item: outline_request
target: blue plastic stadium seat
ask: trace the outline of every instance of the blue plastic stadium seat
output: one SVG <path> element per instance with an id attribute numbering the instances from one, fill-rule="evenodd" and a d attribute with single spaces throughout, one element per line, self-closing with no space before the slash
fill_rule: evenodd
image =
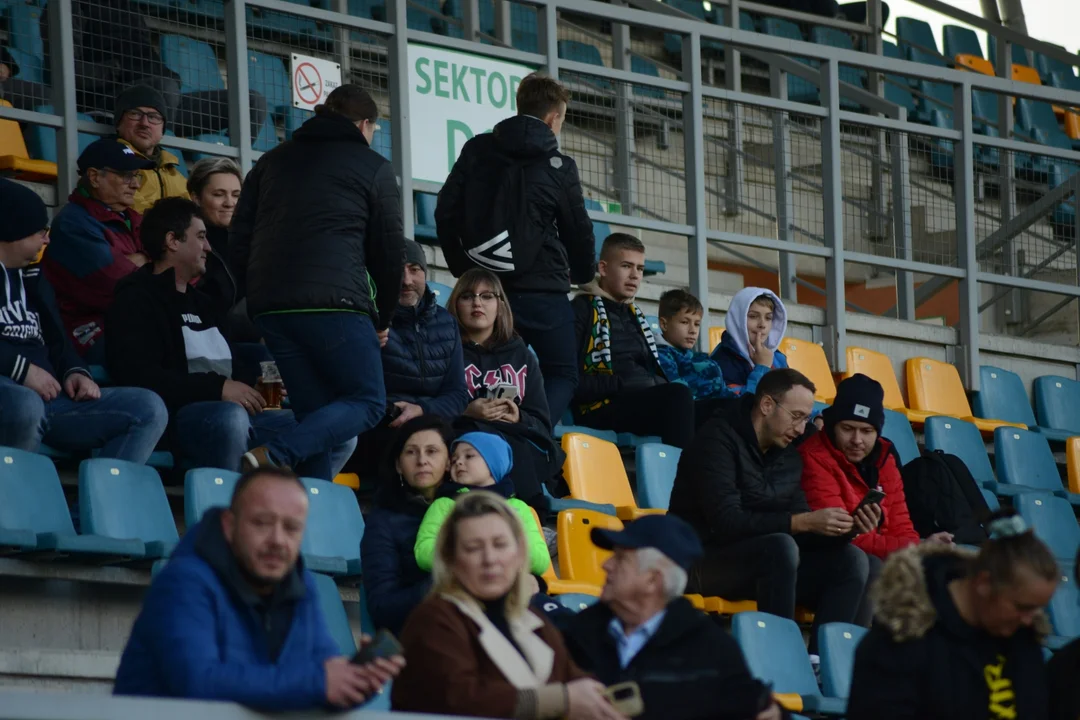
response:
<path id="1" fill-rule="evenodd" d="M 898 41 L 900 50 L 908 60 L 948 68 L 948 64 L 938 50 L 931 28 L 925 21 L 898 16 L 896 23 Z M 925 97 L 918 98 L 918 109 L 913 119 L 926 123 L 931 122 L 931 110 L 951 110 L 953 98 L 953 87 L 944 83 L 936 83 L 920 80 L 917 88 L 932 100 Z"/>
<path id="2" fill-rule="evenodd" d="M 246 22 L 249 28 L 266 33 L 274 35 L 315 38 L 326 40 L 330 40 L 333 36 L 330 28 L 308 18 L 267 10 L 262 8 L 246 7 Z M 284 0 L 296 4 L 311 6 L 306 0 Z"/>
<path id="3" fill-rule="evenodd" d="M 1056 591 L 1047 608 L 1056 635 L 1060 637 L 1070 639 L 1080 636 L 1080 590 L 1076 585 L 1076 581 L 1071 570 L 1063 571 Z"/>
<path id="4" fill-rule="evenodd" d="M 660 77 L 658 66 L 651 61 L 633 54 L 631 58 L 630 68 L 632 72 L 655 77 Z M 641 97 L 648 97 L 658 99 L 665 99 L 665 91 L 659 88 L 635 85 L 633 89 L 634 94 Z"/>
<path id="5" fill-rule="evenodd" d="M 1026 49 L 1022 45 L 1012 44 L 1012 65 L 1020 65 L 1031 66 L 1031 62 L 1028 57 Z M 988 40 L 988 58 L 992 65 L 997 66 L 997 44 L 996 40 Z"/>
<path id="6" fill-rule="evenodd" d="M 885 410 L 885 422 L 881 434 L 894 445 L 903 465 L 920 456 L 920 453 L 915 435 L 910 423 L 905 416 L 898 412 L 890 410 Z"/>
<path id="7" fill-rule="evenodd" d="M 946 24 L 943 28 L 944 55 L 949 59 L 953 59 L 960 54 L 972 55 L 980 58 L 984 57 L 978 37 L 973 29 L 956 25 Z"/>
<path id="8" fill-rule="evenodd" d="M 1047 493 L 1024 493 L 1014 497 L 1014 505 L 1025 520 L 1028 526 L 1034 529 L 1035 535 L 1045 542 L 1059 562 L 1066 567 L 1071 567 L 1075 560 L 1080 543 L 1080 529 L 1073 511 L 1067 501 Z"/>
<path id="9" fill-rule="evenodd" d="M 681 454 L 681 449 L 661 443 L 646 443 L 638 446 L 636 452 L 637 496 L 639 507 L 648 508 L 667 509 Z"/>
<path id="10" fill-rule="evenodd" d="M 1073 149 L 1072 141 L 1061 129 L 1058 123 L 1052 107 L 1050 103 L 1021 98 L 1017 101 L 1016 112 L 1018 129 L 1036 142 L 1069 150 Z"/>
<path id="11" fill-rule="evenodd" d="M 266 152 L 274 148 L 278 143 L 276 131 L 272 118 L 268 115 L 265 119 L 261 129 L 257 136 L 252 140 L 252 148 L 257 151 L 262 152 Z"/>
<path id="12" fill-rule="evenodd" d="M 917 107 L 915 98 L 910 89 L 910 85 L 904 77 L 893 74 L 885 74 L 884 96 L 886 100 L 907 109 L 909 117 L 913 119 Z M 883 41 L 883 56 L 901 60 L 900 51 L 894 43 Z"/>
<path id="13" fill-rule="evenodd" d="M 1066 73 L 1075 77 L 1075 72 L 1072 67 L 1059 60 L 1049 57 L 1038 52 L 1033 52 L 1034 58 L 1034 66 L 1038 72 L 1044 84 L 1052 84 L 1051 79 L 1054 73 Z M 1065 47 L 1055 46 L 1059 49 L 1065 51 Z"/>
<path id="14" fill-rule="evenodd" d="M 42 83 L 44 78 L 44 74 L 43 59 L 39 56 L 32 55 L 31 53 L 19 50 L 13 47 L 7 47 L 8 52 L 14 61 L 18 66 L 18 71 L 15 77 L 31 82 Z"/>
<path id="15" fill-rule="evenodd" d="M 357 649 L 356 644 L 339 590 L 334 580 L 329 576 L 319 573 L 313 573 L 320 607 L 330 634 L 338 645 L 341 655 L 352 657 Z"/>
<path id="16" fill-rule="evenodd" d="M 981 433 L 974 424 L 947 416 L 934 416 L 926 419 L 924 427 L 924 437 L 927 450 L 948 453 L 959 457 L 967 467 L 975 480 L 980 486 L 992 489 L 997 488 L 997 479 L 992 468 Z"/>
<path id="17" fill-rule="evenodd" d="M 207 43 L 184 36 L 174 35 L 163 35 L 160 39 L 160 52 L 163 63 L 171 70 L 179 75 L 181 80 L 181 92 L 185 93 L 214 90 L 224 90 L 225 86 L 214 49 Z"/>
<path id="18" fill-rule="evenodd" d="M 774 693 L 795 694 L 802 696 L 804 711 L 834 715 L 842 715 L 846 707 L 846 700 L 841 698 L 827 698 L 823 696 L 814 674 L 799 627 L 793 620 L 759 612 L 743 612 L 732 616 L 732 633 L 744 653 L 751 674 L 763 681 L 771 684 Z"/>
<path id="19" fill-rule="evenodd" d="M 573 40 L 559 40 L 558 45 L 558 56 L 567 60 L 605 67 L 599 50 L 595 45 Z M 608 91 L 612 90 L 612 85 L 609 80 L 592 76 L 584 76 L 587 82 L 594 86 Z"/>
<path id="20" fill-rule="evenodd" d="M 556 602 L 575 613 L 585 609 L 597 603 L 599 598 L 583 593 L 567 593 L 555 596 Z"/>
<path id="21" fill-rule="evenodd" d="M 393 124 L 388 120 L 383 120 L 379 130 L 375 132 L 372 145 L 373 149 L 385 158 L 392 161 L 393 157 L 392 149 L 393 141 Z"/>
<path id="22" fill-rule="evenodd" d="M 998 419 L 1022 424 L 1045 435 L 1050 439 L 1064 441 L 1068 438 L 1067 434 L 1057 433 L 1049 428 L 1039 428 L 1022 379 L 1015 373 L 992 366 L 980 366 L 980 391 L 973 396 L 973 409 L 976 417 Z"/>
<path id="23" fill-rule="evenodd" d="M 28 152 L 33 159 L 46 160 L 52 162 L 58 162 L 57 137 L 58 129 L 32 124 L 28 124 L 25 129 L 24 134 Z M 80 153 L 90 144 L 99 138 L 95 134 L 80 132 L 78 136 L 78 144 Z M 45 105 L 34 108 L 38 113 L 54 114 L 54 109 L 52 105 Z M 78 113 L 77 119 L 81 121 L 88 121 L 93 122 L 94 118 L 84 113 Z"/>
<path id="24" fill-rule="evenodd" d="M 1080 495 L 1071 493 L 1064 489 L 1054 456 L 1046 437 L 1038 433 L 1011 427 L 998 427 L 994 433 L 995 462 L 1000 483 L 1017 486 L 1024 491 L 1046 491 L 1068 500 L 1074 505 L 1080 505 Z"/>
<path id="25" fill-rule="evenodd" d="M 283 118 L 293 107 L 292 91 L 289 74 L 283 60 L 278 57 L 257 51 L 249 50 L 248 55 L 249 88 L 265 96 L 268 109 L 275 115 Z"/>
<path id="26" fill-rule="evenodd" d="M 364 529 L 364 520 L 354 491 L 346 486 L 322 480 L 303 478 L 303 482 L 309 493 L 309 515 L 301 547 L 306 566 L 313 571 L 355 577 L 361 575 L 360 544 Z"/>
<path id="27" fill-rule="evenodd" d="M 528 6 L 517 3 L 511 3 L 511 26 L 512 44 L 514 48 L 527 52 L 539 52 L 538 17 L 537 9 L 532 6 Z"/>
<path id="28" fill-rule="evenodd" d="M 215 507 L 228 507 L 237 481 L 240 477 L 239 473 L 215 468 L 197 468 L 188 471 L 185 476 L 184 489 L 184 510 L 185 526 L 189 528 L 199 522 L 206 511 Z"/>
<path id="29" fill-rule="evenodd" d="M 1056 88 L 1068 90 L 1076 92 L 1080 90 L 1080 77 L 1071 71 L 1057 71 L 1051 74 L 1046 84 Z"/>
<path id="30" fill-rule="evenodd" d="M 810 41 L 816 44 L 826 45 L 848 50 L 854 50 L 851 35 L 846 32 L 832 28 L 816 26 L 811 29 Z M 866 71 L 846 65 L 841 65 L 838 73 L 840 81 L 862 88 L 866 87 Z M 842 93 L 841 100 L 841 108 L 846 109 L 856 110 L 861 107 L 858 102 L 844 98 Z"/>
<path id="31" fill-rule="evenodd" d="M 55 466 L 46 456 L 9 448 L 0 448 L 0 545 L 16 549 L 47 551 L 63 556 L 73 554 L 86 560 L 108 562 L 145 557 L 145 545 L 137 539 L 117 539 L 89 534 L 79 535 L 75 533 L 69 508 Z"/>
<path id="32" fill-rule="evenodd" d="M 652 443 L 661 443 L 661 438 L 658 436 L 643 436 L 630 433 L 616 433 L 616 443 L 620 449 L 635 449 L 642 445 Z"/>
<path id="33" fill-rule="evenodd" d="M 427 281 L 428 286 L 436 296 L 436 301 L 439 306 L 445 308 L 452 292 L 453 288 L 445 284 L 432 281 Z"/>
<path id="34" fill-rule="evenodd" d="M 430 241 L 436 245 L 438 238 L 436 229 L 435 214 L 438 195 L 431 193 L 415 192 L 415 203 L 416 219 L 414 227 L 414 236 L 417 241 Z"/>
<path id="35" fill-rule="evenodd" d="M 991 491 L 985 488 L 980 488 L 980 491 L 991 513 L 1000 510 L 1000 502 L 997 496 Z"/>
<path id="36" fill-rule="evenodd" d="M 495 23 L 494 4 L 492 0 L 480 0 L 478 24 L 480 32 L 490 36 L 495 35 Z M 445 16 L 461 21 L 464 17 L 463 0 L 445 0 L 442 11 Z M 448 36 L 459 38 L 464 37 L 463 26 L 453 23 L 448 23 Z"/>
<path id="37" fill-rule="evenodd" d="M 813 103 L 819 103 L 819 91 L 818 87 L 802 78 L 789 73 L 787 79 L 788 89 L 788 99 L 794 102 Z M 762 31 L 769 35 L 799 41 L 803 40 L 802 34 L 797 25 L 786 20 L 766 16 L 762 22 Z M 809 59 L 801 57 L 791 57 L 795 60 L 813 66 L 813 64 Z"/>
<path id="38" fill-rule="evenodd" d="M 856 648 L 867 631 L 866 628 L 846 623 L 827 623 L 818 628 L 818 647 L 821 661 L 820 674 L 823 694 L 829 697 L 848 698 L 851 680 L 853 674 Z"/>
<path id="39" fill-rule="evenodd" d="M 109 458 L 83 460 L 79 468 L 79 504 L 81 528 L 86 532 L 115 539 L 137 539 L 145 544 L 147 558 L 154 559 L 167 557 L 180 539 L 160 477 L 155 470 L 147 466 Z"/>
<path id="40" fill-rule="evenodd" d="M 0 16 L 6 17 L 8 29 L 8 37 L 6 46 L 26 54 L 33 58 L 40 58 L 43 68 L 44 50 L 44 44 L 41 34 L 41 18 L 43 10 L 37 2 L 5 2 L 0 7 Z"/>

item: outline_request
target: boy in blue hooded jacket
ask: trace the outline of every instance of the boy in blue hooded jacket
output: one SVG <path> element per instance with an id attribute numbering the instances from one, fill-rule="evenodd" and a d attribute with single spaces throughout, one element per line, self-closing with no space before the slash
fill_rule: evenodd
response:
<path id="1" fill-rule="evenodd" d="M 786 358 L 778 349 L 786 330 L 786 311 L 780 299 L 770 290 L 757 287 L 748 287 L 741 290 L 733 297 L 725 318 L 726 329 L 722 336 L 720 344 L 713 350 L 711 358 L 718 363 L 729 388 L 740 393 L 750 391 L 751 376 L 759 366 L 776 369 L 789 367 Z"/>

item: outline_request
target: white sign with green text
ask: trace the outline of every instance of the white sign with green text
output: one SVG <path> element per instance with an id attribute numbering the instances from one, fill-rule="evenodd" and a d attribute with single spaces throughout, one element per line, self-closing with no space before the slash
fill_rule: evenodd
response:
<path id="1" fill-rule="evenodd" d="M 410 43 L 408 49 L 410 91 L 409 100 L 412 159 L 412 176 L 414 180 L 438 183 L 444 182 L 463 145 L 475 135 L 490 131 L 499 121 L 516 114 L 516 94 L 518 83 L 534 69 L 526 66 L 494 59 L 479 55 Z"/>

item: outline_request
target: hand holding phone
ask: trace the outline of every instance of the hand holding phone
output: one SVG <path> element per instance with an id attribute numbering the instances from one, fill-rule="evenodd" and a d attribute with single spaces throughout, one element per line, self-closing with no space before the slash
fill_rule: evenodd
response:
<path id="1" fill-rule="evenodd" d="M 607 687 L 604 694 L 613 707 L 624 716 L 628 718 L 638 717 L 644 713 L 644 706 L 639 686 L 636 682 L 630 681 Z"/>
<path id="2" fill-rule="evenodd" d="M 885 493 L 877 489 L 871 489 L 864 497 L 852 514 L 854 525 L 854 531 L 856 535 L 874 532 L 880 524 L 882 516 L 882 510 L 880 506 L 885 497 Z"/>
<path id="3" fill-rule="evenodd" d="M 356 665 L 363 665 L 371 662 L 378 658 L 388 659 L 403 654 L 403 648 L 393 634 L 386 630 L 380 630 L 372 641 L 360 649 L 354 656 L 350 662 Z"/>
<path id="4" fill-rule="evenodd" d="M 852 513 L 853 516 L 866 506 L 871 505 L 880 505 L 885 497 L 885 492 L 875 488 L 868 491 L 866 494 Z"/>

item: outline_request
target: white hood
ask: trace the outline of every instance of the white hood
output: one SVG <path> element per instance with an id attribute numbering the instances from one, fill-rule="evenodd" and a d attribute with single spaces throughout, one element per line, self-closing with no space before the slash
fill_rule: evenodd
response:
<path id="1" fill-rule="evenodd" d="M 787 320 L 785 308 L 781 300 L 771 290 L 757 287 L 745 287 L 733 297 L 725 318 L 726 331 L 730 336 L 729 342 L 733 342 L 739 352 L 745 359 L 750 360 L 749 339 L 747 328 L 747 314 L 750 306 L 755 299 L 763 295 L 772 299 L 775 307 L 772 328 L 766 341 L 766 347 L 770 350 L 776 351 L 785 333 Z"/>

